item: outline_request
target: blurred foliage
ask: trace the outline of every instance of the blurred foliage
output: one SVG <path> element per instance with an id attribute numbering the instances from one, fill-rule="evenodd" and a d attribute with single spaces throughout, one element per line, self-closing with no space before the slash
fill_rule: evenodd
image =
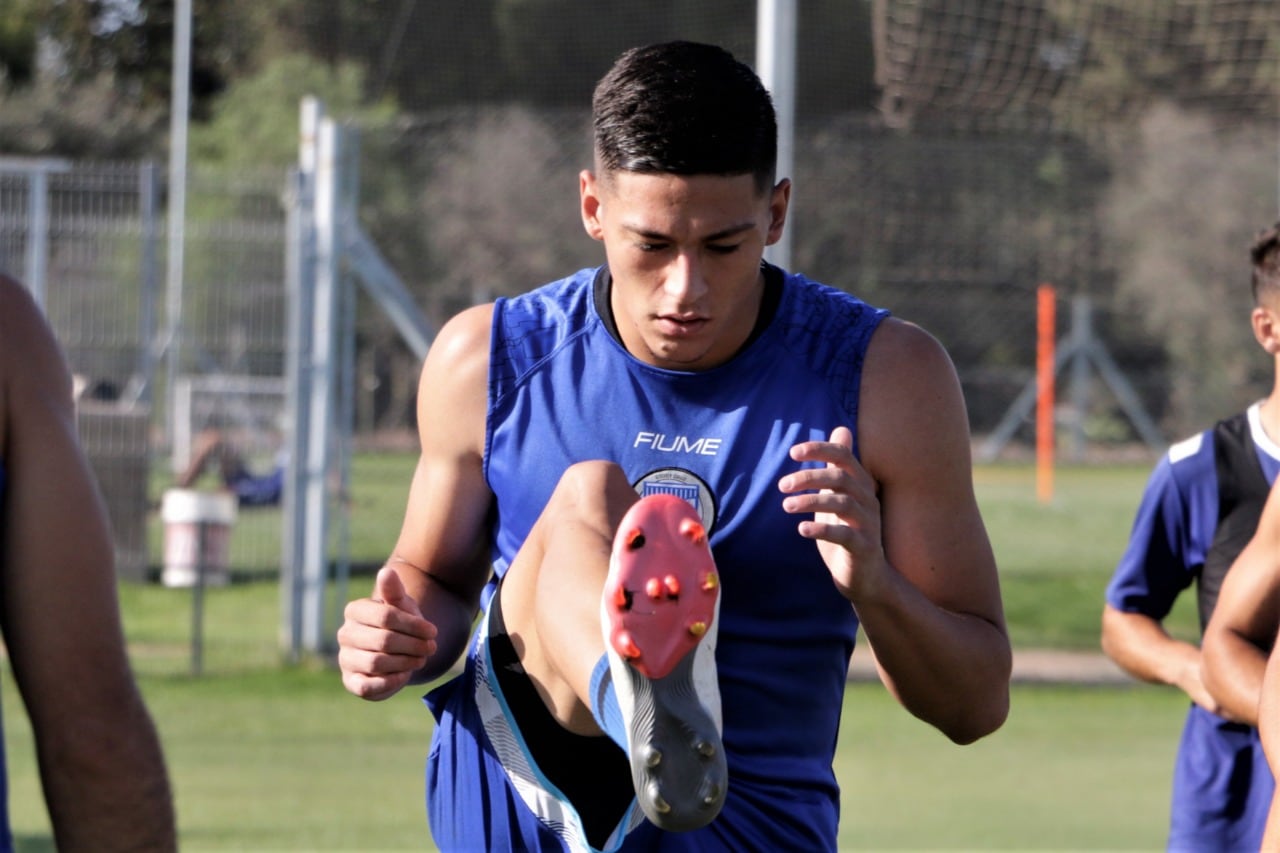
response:
<path id="1" fill-rule="evenodd" d="M 145 105 L 118 86 L 112 75 L 105 73 L 73 84 L 52 80 L 40 80 L 31 85 L 7 89 L 0 85 L 0 151 L 12 155 L 43 156 L 106 160 L 116 160 L 143 157 L 154 151 L 157 142 L 167 130 L 168 112 L 160 105 Z"/>
<path id="2" fill-rule="evenodd" d="M 1265 0 L 1005 0 L 973 6 L 945 0 L 800 0 L 798 22 L 793 267 L 920 321 L 953 350 L 977 426 L 990 426 L 1014 396 L 1033 359 L 1032 289 L 1043 280 L 1058 284 L 1064 300 L 1087 293 L 1100 311 L 1097 328 L 1120 361 L 1141 359 L 1151 368 L 1138 391 L 1166 428 L 1176 433 L 1265 389 L 1265 371 L 1247 332 L 1247 239 L 1275 211 L 1275 127 L 1280 81 L 1280 18 Z M 201 245 L 200 228 L 284 196 L 287 169 L 297 159 L 299 99 L 316 94 L 331 115 L 361 130 L 360 221 L 436 325 L 468 303 L 527 288 L 602 257 L 578 224 L 574 177 L 589 161 L 587 107 L 594 82 L 624 48 L 676 36 L 718 42 L 750 62 L 755 48 L 756 0 L 324 0 L 193 0 L 191 171 L 189 267 L 192 277 L 241 288 L 239 314 L 252 315 L 257 283 L 242 271 L 266 245 L 246 247 L 243 265 L 216 239 Z M 161 159 L 166 155 L 175 0 L 3 0 L 0 4 L 0 153 L 88 159 Z M 360 370 L 380 398 L 360 415 L 363 426 L 411 420 L 416 364 L 384 317 L 363 308 L 358 314 Z M 238 175 L 207 191 L 199 175 Z M 252 193 L 232 193 L 234 181 L 253 185 Z"/>
<path id="3" fill-rule="evenodd" d="M 0 15 L 0 86 L 24 85 L 30 82 L 35 71 L 37 44 L 37 16 L 34 9 L 39 0 L 9 0 L 8 11 Z"/>
<path id="4" fill-rule="evenodd" d="M 1103 118 L 1132 117 L 1159 99 L 1237 120 L 1248 114 L 1274 115 L 1280 80 L 1280 17 L 1270 0 L 1047 0 L 1046 8 L 1070 43 L 1079 46 L 1073 57 L 1079 68 L 1073 83 L 1073 105 L 1081 124 Z"/>
<path id="5" fill-rule="evenodd" d="M 1252 333 L 1249 247 L 1255 234 L 1275 220 L 1276 186 L 1275 135 L 1261 126 L 1246 124 L 1220 126 L 1210 115 L 1160 103 L 1143 112 L 1135 139 L 1116 149 L 1113 158 L 1115 174 L 1100 212 L 1106 222 L 1108 254 L 1118 270 L 1116 296 L 1142 324 L 1144 332 L 1161 340 L 1175 369 L 1169 378 L 1170 409 L 1180 415 L 1171 428 L 1181 436 L 1245 406 L 1271 391 L 1272 359 L 1259 347 Z"/>
<path id="6" fill-rule="evenodd" d="M 568 0 L 327 0 L 322 4 L 287 0 L 193 0 L 192 116 L 197 125 L 225 112 L 218 103 L 249 84 L 272 105 L 316 77 L 290 75 L 290 57 L 304 56 L 349 82 L 352 69 L 360 69 L 358 93 L 342 82 L 344 97 L 334 108 L 393 102 L 408 115 L 479 102 L 581 107 L 587 101 L 596 79 L 623 49 L 681 32 L 683 37 L 718 41 L 744 57 L 753 51 L 755 23 L 755 0 L 656 0 L 644 4 L 615 0 L 584 4 Z M 111 108 L 122 117 L 119 126 L 107 122 L 98 135 L 105 151 L 139 155 L 163 153 L 166 124 L 151 117 L 170 102 L 175 0 L 7 0 L 0 8 L 0 114 L 28 111 L 35 91 L 55 92 L 46 99 L 78 101 L 80 89 L 112 88 Z M 834 111 L 870 107 L 872 90 L 870 39 L 870 4 L 836 0 L 807 0 L 799 34 L 810 47 L 800 53 L 800 75 L 813 83 L 800 90 L 803 109 Z M 97 117 L 75 114 L 48 127 L 36 144 L 2 138 L 6 151 L 85 156 L 81 129 Z M 254 133 L 241 142 L 248 153 L 265 134 Z"/>
<path id="7" fill-rule="evenodd" d="M 397 108 L 388 98 L 375 103 L 365 100 L 365 68 L 349 62 L 328 64 L 304 54 L 290 54 L 271 59 L 257 72 L 234 81 L 211 106 L 209 120 L 193 125 L 190 136 L 190 151 L 193 159 L 206 165 L 285 168 L 297 161 L 300 103 L 305 96 L 314 96 L 324 102 L 327 113 L 358 124 L 379 124 L 390 121 Z"/>

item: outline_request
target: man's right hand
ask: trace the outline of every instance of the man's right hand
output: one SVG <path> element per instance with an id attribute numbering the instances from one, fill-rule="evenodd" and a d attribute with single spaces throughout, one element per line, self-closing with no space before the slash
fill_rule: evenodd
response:
<path id="1" fill-rule="evenodd" d="M 373 701 L 385 699 L 393 695 L 410 682 L 436 652 L 436 626 L 424 618 L 418 604 L 407 591 L 399 575 L 391 568 L 383 567 L 376 576 L 372 597 L 351 601 L 344 610 L 344 623 L 336 633 L 340 649 L 338 656 L 344 687 L 356 696 Z"/>

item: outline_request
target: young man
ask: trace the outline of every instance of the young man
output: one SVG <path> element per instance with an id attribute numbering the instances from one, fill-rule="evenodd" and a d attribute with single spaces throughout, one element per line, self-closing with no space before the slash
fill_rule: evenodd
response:
<path id="1" fill-rule="evenodd" d="M 44 318 L 22 285 L 0 274 L 0 624 L 14 677 L 31 722 L 44 795 L 58 850 L 176 850 L 174 814 L 160 742 L 129 667 L 117 604 L 112 544 L 105 510 L 76 436 L 70 372 Z M 0 750 L 0 851 L 12 846 L 4 800 L 3 754 Z"/>
<path id="2" fill-rule="evenodd" d="M 791 182 L 775 181 L 776 125 L 769 96 L 750 69 L 716 46 L 672 43 L 627 51 L 601 81 L 594 96 L 595 164 L 580 175 L 580 209 L 587 233 L 603 243 L 607 262 L 521 296 L 466 310 L 443 328 L 424 364 L 419 391 L 420 457 L 399 542 L 369 597 L 349 603 L 339 637 L 344 685 L 355 695 L 376 700 L 442 674 L 465 649 L 477 611 L 483 613 L 462 674 L 427 697 L 438 718 L 427 773 L 428 811 L 435 840 L 442 849 L 834 849 L 840 793 L 831 769 L 850 654 L 859 624 L 874 648 L 884 682 L 907 709 L 961 744 L 993 732 L 1007 716 L 1011 659 L 992 551 L 973 495 L 966 413 L 953 366 L 928 334 L 844 294 L 761 262 L 784 228 Z"/>
<path id="3" fill-rule="evenodd" d="M 1174 769 L 1169 847 L 1178 850 L 1257 850 L 1274 784 L 1257 737 L 1256 687 L 1252 704 L 1231 701 L 1221 689 L 1210 691 L 1207 672 L 1217 611 L 1227 604 L 1227 590 L 1237 570 L 1231 567 L 1253 535 L 1263 506 L 1280 467 L 1280 400 L 1274 387 L 1268 397 L 1210 429 L 1173 446 L 1153 471 L 1140 506 L 1129 544 L 1108 587 L 1102 623 L 1102 647 L 1121 667 L 1142 680 L 1175 685 L 1192 698 Z M 1254 335 L 1280 375 L 1280 231 L 1273 227 L 1258 236 L 1251 249 Z M 1169 636 L 1161 624 L 1179 594 L 1195 581 L 1205 650 Z"/>

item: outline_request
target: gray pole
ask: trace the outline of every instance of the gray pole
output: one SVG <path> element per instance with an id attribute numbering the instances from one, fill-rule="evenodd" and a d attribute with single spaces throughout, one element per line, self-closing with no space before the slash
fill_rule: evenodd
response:
<path id="1" fill-rule="evenodd" d="M 174 12 L 174 55 L 172 75 L 168 203 L 167 293 L 166 304 L 167 328 L 167 368 L 166 399 L 169 403 L 169 431 L 172 436 L 177 413 L 171 403 L 180 365 L 182 332 L 183 280 L 187 167 L 187 133 L 189 114 L 191 33 L 192 23 L 191 0 L 176 0 Z"/>
<path id="2" fill-rule="evenodd" d="M 315 192 L 319 127 L 324 116 L 324 106 L 319 99 L 309 96 L 301 101 L 299 160 L 289 204 L 289 244 L 285 261 L 289 310 L 287 319 L 289 344 L 286 367 L 286 404 L 291 426 L 285 488 L 283 497 L 284 517 L 281 562 L 281 639 L 291 661 L 299 659 L 303 644 L 302 613 L 303 567 L 307 532 L 307 466 L 310 444 L 310 430 L 313 301 L 316 269 Z"/>
<path id="3" fill-rule="evenodd" d="M 27 285 L 41 309 L 46 311 L 49 222 L 48 199 L 48 173 L 41 167 L 28 174 L 30 223 L 27 245 L 26 270 Z"/>
<path id="4" fill-rule="evenodd" d="M 137 399 L 145 403 L 151 403 L 153 389 L 156 353 L 156 299 L 158 286 L 157 263 L 157 219 L 159 183 L 156 162 L 149 160 L 142 164 L 139 173 L 139 203 L 142 228 L 142 258 L 139 329 L 140 350 L 138 368 Z"/>
<path id="5" fill-rule="evenodd" d="M 327 491 L 333 436 L 338 359 L 335 348 L 343 279 L 340 263 L 342 225 L 341 221 L 339 177 L 344 137 L 336 123 L 328 117 L 321 121 L 318 134 L 315 192 L 315 258 L 314 291 L 311 306 L 311 339 L 309 398 L 302 404 L 309 406 L 308 431 L 302 500 L 305 529 L 300 558 L 301 581 L 300 614 L 301 646 L 310 652 L 321 652 L 324 646 L 323 628 L 325 584 L 328 577 L 329 508 Z"/>
<path id="6" fill-rule="evenodd" d="M 778 125 L 777 175 L 779 179 L 792 177 L 793 165 L 795 111 L 795 73 L 797 12 L 795 0 L 757 0 L 757 72 L 773 99 Z M 791 242 L 789 226 L 784 231 L 778 243 L 766 249 L 766 259 L 785 269 L 791 266 Z"/>

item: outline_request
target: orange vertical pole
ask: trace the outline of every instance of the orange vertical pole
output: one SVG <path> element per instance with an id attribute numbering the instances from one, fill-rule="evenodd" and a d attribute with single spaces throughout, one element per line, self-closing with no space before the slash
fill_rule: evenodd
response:
<path id="1" fill-rule="evenodd" d="M 1056 296 L 1054 287 L 1050 284 L 1041 284 L 1037 291 L 1037 347 L 1036 468 L 1037 496 L 1042 503 L 1052 500 L 1053 488 L 1055 433 L 1054 419 L 1055 397 L 1055 302 Z"/>

